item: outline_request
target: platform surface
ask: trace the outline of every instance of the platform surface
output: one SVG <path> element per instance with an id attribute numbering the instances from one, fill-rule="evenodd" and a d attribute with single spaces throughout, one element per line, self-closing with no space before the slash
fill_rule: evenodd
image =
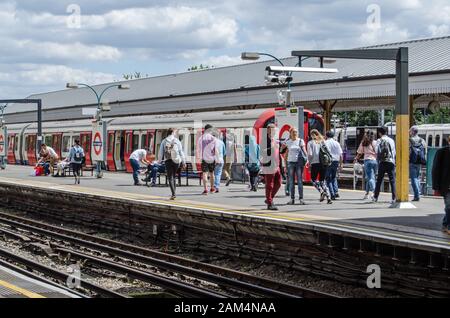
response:
<path id="1" fill-rule="evenodd" d="M 340 190 L 341 198 L 329 205 L 324 202 L 320 203 L 318 191 L 310 186 L 304 186 L 304 199 L 307 204 L 303 206 L 297 205 L 291 206 L 286 204 L 290 198 L 285 196 L 283 185 L 275 199 L 275 204 L 279 207 L 279 211 L 265 211 L 264 185 L 260 185 L 258 192 L 250 192 L 246 184 L 237 181 L 226 188 L 222 182 L 219 193 L 202 195 L 203 187 L 200 188 L 198 179 L 193 178 L 189 180 L 190 187 L 185 186 L 185 177 L 182 178 L 182 186 L 177 188 L 177 200 L 169 201 L 170 191 L 164 184 L 164 177 L 161 178 L 162 185 L 156 187 L 134 186 L 131 174 L 106 172 L 101 180 L 90 176 L 81 177 L 81 185 L 74 185 L 73 177 L 31 177 L 32 167 L 8 165 L 6 170 L 0 171 L 0 182 L 10 182 L 84 193 L 94 194 L 195 208 L 223 213 L 232 213 L 285 222 L 298 222 L 328 226 L 344 230 L 364 232 L 369 235 L 380 235 L 415 241 L 450 249 L 450 236 L 442 232 L 441 225 L 444 212 L 444 206 L 442 197 L 423 197 L 420 202 L 414 202 L 416 209 L 390 209 L 390 193 L 381 193 L 378 204 L 367 200 L 362 200 L 364 192 L 344 189 Z"/>
<path id="2" fill-rule="evenodd" d="M 79 297 L 67 291 L 34 279 L 23 275 L 3 266 L 0 266 L 0 298 L 79 298 Z"/>

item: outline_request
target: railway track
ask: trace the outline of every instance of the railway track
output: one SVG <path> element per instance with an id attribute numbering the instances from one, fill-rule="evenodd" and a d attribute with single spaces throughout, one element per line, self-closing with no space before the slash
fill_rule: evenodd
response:
<path id="1" fill-rule="evenodd" d="M 113 258 L 131 261 L 141 265 L 156 267 L 156 268 L 213 284 L 228 291 L 234 291 L 241 295 L 279 298 L 283 297 L 326 298 L 334 298 L 335 296 L 305 288 L 282 283 L 218 266 L 207 264 L 181 257 L 112 240 L 106 239 L 80 232 L 61 228 L 41 222 L 0 212 L 0 224 L 4 224 L 16 230 L 0 229 L 3 233 L 13 235 L 22 236 L 22 240 L 30 239 L 28 234 L 24 235 L 23 231 L 40 235 L 62 242 L 90 249 L 108 255 Z M 124 265 L 91 255 L 85 254 L 52 242 L 51 244 L 58 253 L 62 253 L 101 266 L 132 276 L 157 285 L 159 284 L 178 295 L 185 296 L 208 297 L 224 297 L 224 294 L 202 290 L 189 291 L 190 286 L 186 286 L 186 291 L 180 286 L 173 286 L 163 278 L 159 281 L 153 277 L 145 277 L 148 273 L 129 266 Z"/>

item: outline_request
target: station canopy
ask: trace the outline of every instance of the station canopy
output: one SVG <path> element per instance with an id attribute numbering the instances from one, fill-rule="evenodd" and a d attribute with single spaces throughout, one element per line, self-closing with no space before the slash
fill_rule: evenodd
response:
<path id="1" fill-rule="evenodd" d="M 151 114 L 236 108 L 272 107 L 278 102 L 276 91 L 283 87 L 266 85 L 264 79 L 266 66 L 277 65 L 277 61 L 269 60 L 231 66 L 117 82 L 114 84 L 130 84 L 130 90 L 109 90 L 106 97 L 112 109 L 105 116 L 123 116 L 137 114 Z M 338 59 L 332 64 L 326 64 L 325 67 L 338 68 L 338 73 L 330 74 L 294 73 L 291 88 L 294 102 L 314 110 L 320 110 L 320 102 L 326 100 L 339 100 L 334 110 L 376 109 L 395 105 L 395 61 Z M 423 97 L 417 99 L 415 107 L 424 107 L 438 95 L 442 106 L 450 105 L 450 36 L 356 48 L 355 50 L 409 47 L 409 94 Z M 42 99 L 45 120 L 82 119 L 82 107 L 95 106 L 95 98 L 89 89 L 79 88 L 31 95 L 26 98 Z M 25 105 L 18 107 L 8 107 L 6 112 L 8 122 L 24 122 L 33 117 L 34 108 Z M 303 62 L 303 66 L 319 67 L 318 58 L 311 58 Z M 295 57 L 281 59 L 285 65 L 294 66 L 299 60 Z M 94 86 L 99 91 L 112 83 Z M 60 83 L 63 88 L 66 83 Z M 291 49 L 303 49 L 297 47 Z"/>

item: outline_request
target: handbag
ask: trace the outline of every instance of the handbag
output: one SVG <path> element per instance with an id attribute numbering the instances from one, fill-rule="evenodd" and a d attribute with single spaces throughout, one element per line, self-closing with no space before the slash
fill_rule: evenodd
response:
<path id="1" fill-rule="evenodd" d="M 300 151 L 298 155 L 297 161 L 301 166 L 305 166 L 307 162 L 307 156 L 303 149 L 303 147 L 300 147 Z"/>

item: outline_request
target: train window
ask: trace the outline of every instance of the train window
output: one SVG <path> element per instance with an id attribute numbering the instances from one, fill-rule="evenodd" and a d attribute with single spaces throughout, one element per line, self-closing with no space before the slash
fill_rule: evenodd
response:
<path id="1" fill-rule="evenodd" d="M 444 134 L 442 142 L 442 146 L 444 147 L 449 146 L 448 139 L 450 135 L 450 134 Z"/>
<path id="2" fill-rule="evenodd" d="M 183 141 L 184 137 L 184 135 L 179 135 L 178 138 L 180 141 L 181 143 Z"/>
<path id="3" fill-rule="evenodd" d="M 50 146 L 51 144 L 52 146 L 52 137 L 51 135 L 49 136 L 45 136 L 44 141 L 45 144 Z"/>
<path id="4" fill-rule="evenodd" d="M 69 152 L 71 146 L 70 143 L 70 138 L 71 140 L 70 136 L 64 136 L 63 139 L 63 145 L 62 152 L 67 153 L 65 152 Z"/>
<path id="5" fill-rule="evenodd" d="M 143 136 L 142 134 L 141 143 L 141 149 L 146 149 L 148 148 L 147 143 L 147 136 L 145 133 Z"/>
<path id="6" fill-rule="evenodd" d="M 19 140 L 19 136 L 15 136 L 14 151 L 17 151 L 18 149 Z"/>
<path id="7" fill-rule="evenodd" d="M 441 138 L 440 134 L 437 134 L 435 137 L 435 147 L 440 147 L 441 145 Z"/>
<path id="8" fill-rule="evenodd" d="M 132 138 L 132 151 L 133 151 L 139 148 L 139 135 L 133 135 Z"/>
<path id="9" fill-rule="evenodd" d="M 107 152 L 109 153 L 112 153 L 113 152 L 114 140 L 114 135 L 112 132 L 110 135 L 109 133 L 108 148 Z"/>
<path id="10" fill-rule="evenodd" d="M 432 144 L 433 140 L 433 136 L 431 135 L 428 136 L 427 145 L 428 147 L 432 147 L 433 146 Z"/>
<path id="11" fill-rule="evenodd" d="M 190 136 L 190 156 L 195 156 L 195 134 L 191 133 Z"/>
<path id="12" fill-rule="evenodd" d="M 128 152 L 131 152 L 131 147 L 132 147 L 130 139 L 130 134 L 127 133 L 126 136 L 126 145 L 128 146 L 126 146 L 128 150 Z"/>
<path id="13" fill-rule="evenodd" d="M 34 136 L 29 136 L 29 151 L 35 151 L 36 145 L 35 143 L 36 139 L 34 138 L 32 137 Z"/>

